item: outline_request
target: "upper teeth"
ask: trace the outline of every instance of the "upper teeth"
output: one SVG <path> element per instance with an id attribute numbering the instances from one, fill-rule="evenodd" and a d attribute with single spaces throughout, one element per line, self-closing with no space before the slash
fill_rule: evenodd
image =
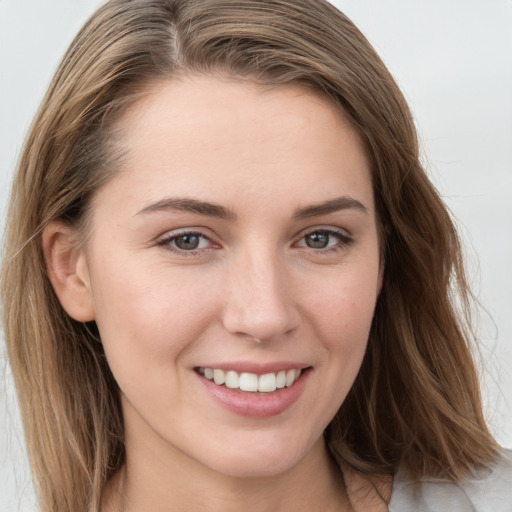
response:
<path id="1" fill-rule="evenodd" d="M 243 391 L 262 392 L 272 392 L 278 389 L 291 386 L 299 377 L 301 373 L 300 369 L 283 370 L 276 373 L 269 373 L 261 375 L 245 372 L 239 373 L 235 371 L 226 371 L 218 369 L 204 368 L 199 368 L 199 372 L 206 378 L 213 381 L 217 385 L 224 385 L 229 388 L 234 389 L 239 389 Z"/>

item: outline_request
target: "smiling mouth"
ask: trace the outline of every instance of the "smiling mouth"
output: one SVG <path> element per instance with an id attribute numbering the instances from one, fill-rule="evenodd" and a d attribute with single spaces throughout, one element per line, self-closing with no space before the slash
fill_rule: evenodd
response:
<path id="1" fill-rule="evenodd" d="M 300 377 L 302 373 L 310 368 L 282 370 L 278 372 L 259 375 L 247 372 L 226 371 L 218 369 L 198 367 L 196 371 L 210 381 L 219 386 L 224 386 L 230 389 L 248 392 L 271 393 L 284 388 L 292 386 Z"/>

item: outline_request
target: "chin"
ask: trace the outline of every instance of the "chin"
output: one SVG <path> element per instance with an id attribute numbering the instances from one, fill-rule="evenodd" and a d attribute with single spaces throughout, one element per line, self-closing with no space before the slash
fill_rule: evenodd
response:
<path id="1" fill-rule="evenodd" d="M 251 479 L 273 477 L 285 473 L 293 468 L 299 461 L 295 459 L 283 460 L 276 461 L 275 459 L 270 460 L 259 457 L 248 457 L 243 454 L 242 455 L 228 460 L 216 461 L 211 468 L 219 473 L 232 478 Z"/>
<path id="2" fill-rule="evenodd" d="M 272 477 L 286 472 L 297 466 L 300 462 L 311 449 L 309 445 L 293 443 L 291 439 L 283 439 L 278 442 L 263 442 L 256 436 L 252 442 L 245 440 L 243 444 L 233 443 L 228 443 L 229 449 L 225 446 L 221 449 L 212 449 L 209 461 L 205 460 L 206 453 L 202 453 L 201 462 L 215 471 L 226 476 L 251 479 L 258 478 Z"/>

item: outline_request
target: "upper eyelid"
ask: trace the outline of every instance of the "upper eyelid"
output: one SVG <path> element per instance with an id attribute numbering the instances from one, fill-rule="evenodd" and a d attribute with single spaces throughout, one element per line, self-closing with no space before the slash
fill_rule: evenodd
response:
<path id="1" fill-rule="evenodd" d="M 211 235 L 204 232 L 204 228 L 193 227 L 191 228 L 178 228 L 173 230 L 169 230 L 160 235 L 155 239 L 158 241 L 163 240 L 167 240 L 190 234 L 197 235 L 212 241 L 215 237 Z"/>
<path id="2" fill-rule="evenodd" d="M 321 225 L 319 226 L 315 226 L 310 228 L 306 228 L 306 229 L 302 231 L 306 234 L 312 232 L 321 231 L 340 232 L 344 232 L 348 231 L 346 229 L 334 226 Z"/>
<path id="3" fill-rule="evenodd" d="M 343 236 L 351 239 L 352 235 L 347 229 L 339 227 L 333 226 L 323 225 L 319 225 L 321 226 L 316 226 L 302 230 L 296 235 L 296 241 L 301 239 L 309 234 L 317 232 L 326 232 Z"/>

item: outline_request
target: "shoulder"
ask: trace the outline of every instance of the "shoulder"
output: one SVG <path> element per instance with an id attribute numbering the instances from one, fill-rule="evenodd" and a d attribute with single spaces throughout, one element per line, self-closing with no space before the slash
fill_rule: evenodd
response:
<path id="1" fill-rule="evenodd" d="M 391 500 L 389 504 L 389 512 L 407 512 L 413 510 L 417 512 L 435 512 L 439 511 L 460 512 L 512 512 L 512 450 L 503 450 L 501 456 L 490 468 L 483 470 L 462 482 L 455 483 L 446 480 L 431 478 L 426 478 L 415 480 L 408 478 L 406 471 L 400 469 L 394 479 Z"/>

